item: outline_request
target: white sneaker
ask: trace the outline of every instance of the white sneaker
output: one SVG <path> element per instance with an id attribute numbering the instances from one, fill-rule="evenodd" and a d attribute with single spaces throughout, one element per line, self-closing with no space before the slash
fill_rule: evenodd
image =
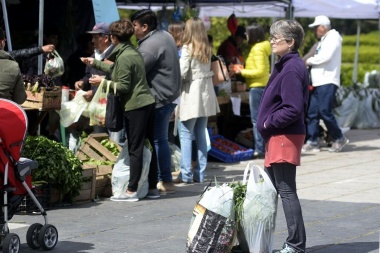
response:
<path id="1" fill-rule="evenodd" d="M 332 144 L 331 148 L 329 148 L 328 152 L 340 152 L 345 145 L 349 143 L 349 140 L 345 137 L 342 138 L 342 139 L 334 141 Z"/>
<path id="2" fill-rule="evenodd" d="M 119 196 L 113 196 L 109 199 L 112 201 L 118 201 L 123 202 L 121 201 L 128 202 L 136 202 L 140 200 L 137 197 L 137 192 L 135 192 L 132 194 L 124 193 Z"/>

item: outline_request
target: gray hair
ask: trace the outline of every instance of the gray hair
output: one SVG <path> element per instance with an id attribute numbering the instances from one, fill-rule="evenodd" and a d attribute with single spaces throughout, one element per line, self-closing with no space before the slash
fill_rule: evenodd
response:
<path id="1" fill-rule="evenodd" d="M 303 41 L 304 37 L 304 31 L 301 25 L 295 20 L 279 20 L 274 23 L 270 28 L 270 36 L 275 37 L 277 37 L 282 36 L 287 42 L 291 42 L 292 39 L 294 39 L 294 45 L 292 51 L 297 51 L 301 45 Z"/>

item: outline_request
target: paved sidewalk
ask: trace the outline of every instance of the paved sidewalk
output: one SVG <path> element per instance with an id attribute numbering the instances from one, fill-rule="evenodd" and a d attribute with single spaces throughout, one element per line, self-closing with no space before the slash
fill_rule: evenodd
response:
<path id="1" fill-rule="evenodd" d="M 318 153 L 305 154 L 302 158 L 302 164 L 297 173 L 298 192 L 306 225 L 307 239 L 307 252 L 326 253 L 379 253 L 380 208 L 380 129 L 373 130 L 350 130 L 346 135 L 351 141 L 340 153 L 330 153 L 325 149 Z M 138 202 L 113 202 L 106 199 L 95 202 L 48 210 L 49 223 L 57 227 L 59 234 L 59 242 L 52 252 L 61 253 L 180 253 L 186 252 L 185 243 L 193 208 L 206 183 L 178 186 L 175 194 L 166 195 L 156 200 L 142 200 Z M 241 180 L 247 161 L 239 163 L 231 164 L 210 162 L 207 170 L 208 180 L 213 180 L 215 175 L 220 182 L 230 182 L 234 180 Z M 43 223 L 42 215 L 15 215 L 10 222 L 11 232 L 19 235 L 22 243 L 20 253 L 41 252 L 29 248 L 26 243 L 25 235 L 29 226 L 36 222 Z M 280 249 L 287 236 L 287 230 L 280 200 L 278 210 L 275 237 L 275 248 Z M 255 160 L 259 166 L 263 166 L 263 160 Z"/>

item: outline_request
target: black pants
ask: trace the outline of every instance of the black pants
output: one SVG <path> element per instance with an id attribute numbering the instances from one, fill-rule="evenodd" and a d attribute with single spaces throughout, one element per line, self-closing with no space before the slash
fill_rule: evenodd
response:
<path id="1" fill-rule="evenodd" d="M 287 224 L 288 232 L 288 237 L 286 243 L 291 247 L 301 252 L 305 252 L 306 242 L 306 235 L 302 213 L 300 204 L 296 190 L 296 166 L 292 164 L 286 163 L 274 163 L 271 167 L 265 168 L 271 179 L 278 193 L 280 194 Z"/>
<path id="2" fill-rule="evenodd" d="M 157 161 L 155 149 L 154 144 L 154 111 L 155 105 L 153 104 L 138 109 L 125 112 L 125 125 L 126 133 L 128 140 L 128 147 L 130 159 L 130 177 L 128 187 L 128 191 L 135 192 L 137 191 L 138 183 L 140 179 L 142 173 L 143 159 L 143 155 L 144 145 L 145 139 L 148 139 L 153 149 L 152 156 L 149 173 L 149 189 L 153 189 L 157 187 L 158 178 L 157 171 Z"/>

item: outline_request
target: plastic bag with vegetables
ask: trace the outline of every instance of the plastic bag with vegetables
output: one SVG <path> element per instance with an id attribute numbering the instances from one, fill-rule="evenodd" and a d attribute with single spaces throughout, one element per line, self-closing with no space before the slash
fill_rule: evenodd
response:
<path id="1" fill-rule="evenodd" d="M 45 74 L 50 76 L 53 78 L 63 75 L 64 71 L 64 63 L 62 59 L 56 50 L 52 51 L 54 52 L 48 54 L 45 66 L 44 71 Z"/>

